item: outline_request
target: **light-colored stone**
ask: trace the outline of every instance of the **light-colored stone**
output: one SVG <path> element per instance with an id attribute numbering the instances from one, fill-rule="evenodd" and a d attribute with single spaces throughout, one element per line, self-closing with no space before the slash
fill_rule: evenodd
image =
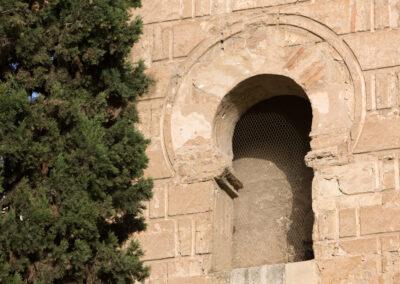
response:
<path id="1" fill-rule="evenodd" d="M 165 284 L 167 283 L 168 275 L 168 264 L 165 262 L 150 262 L 152 263 L 148 263 L 151 273 L 149 279 L 150 283 L 154 283 Z"/>
<path id="2" fill-rule="evenodd" d="M 192 222 L 191 218 L 186 218 L 178 220 L 179 249 L 179 254 L 182 256 L 187 256 L 191 254 L 192 252 L 192 238 L 193 240 L 192 234 L 193 236 Z"/>
<path id="3" fill-rule="evenodd" d="M 196 22 L 189 22 L 178 25 L 173 27 L 173 57 L 181 57 L 186 56 L 203 40 L 208 36 L 205 30 L 205 26 L 200 23 Z"/>
<path id="4" fill-rule="evenodd" d="M 168 282 L 168 284 L 208 284 L 213 284 L 212 280 L 209 277 L 205 276 L 197 276 L 199 277 L 194 277 L 176 278 L 170 278 Z"/>
<path id="5" fill-rule="evenodd" d="M 400 218 L 396 218 L 395 216 L 400 216 L 400 206 L 375 206 L 373 207 L 360 208 L 360 218 L 361 234 L 364 235 L 380 233 L 389 232 L 400 231 Z"/>
<path id="6" fill-rule="evenodd" d="M 389 0 L 374 0 L 374 17 L 375 29 L 383 29 L 389 27 L 389 20 L 390 22 L 389 16 L 390 18 L 389 12 L 390 14 L 389 7 Z"/>
<path id="7" fill-rule="evenodd" d="M 180 186 L 171 186 L 169 189 L 169 193 L 168 197 L 169 203 L 169 216 L 188 214 L 193 213 L 198 213 L 207 212 L 211 210 L 213 204 L 214 188 L 214 184 L 211 182 L 202 182 L 200 183 L 191 184 Z"/>
<path id="8" fill-rule="evenodd" d="M 320 271 L 321 275 L 321 282 L 324 283 L 378 283 L 378 272 L 377 259 L 376 257 L 364 258 L 360 256 L 355 257 L 340 257 L 329 260 L 322 261 L 318 262 L 318 267 Z"/>
<path id="9" fill-rule="evenodd" d="M 393 72 L 378 72 L 375 76 L 375 86 L 376 108 L 379 109 L 387 109 L 396 106 L 397 102 L 397 96 L 399 91 L 398 86 L 398 80 L 397 75 Z"/>
<path id="10" fill-rule="evenodd" d="M 166 59 L 168 59 L 170 54 L 170 45 L 172 32 L 170 28 L 169 27 L 165 28 L 159 26 L 154 28 L 154 34 L 153 55 L 152 59 L 155 61 Z"/>
<path id="11" fill-rule="evenodd" d="M 377 192 L 378 193 L 368 193 L 356 195 L 346 195 L 342 196 L 337 200 L 335 200 L 337 204 L 338 207 L 342 209 L 352 208 L 365 206 L 370 206 L 381 205 L 383 201 L 382 202 L 383 198 L 381 193 Z"/>
<path id="12" fill-rule="evenodd" d="M 316 265 L 314 261 L 305 261 L 307 262 L 292 263 L 285 265 L 285 284 L 319 284 L 319 277 Z"/>
<path id="13" fill-rule="evenodd" d="M 195 0 L 195 15 L 198 16 L 205 16 L 210 14 L 211 5 L 210 1 L 212 0 Z"/>
<path id="14" fill-rule="evenodd" d="M 163 62 L 158 62 L 153 64 L 150 68 L 146 70 L 148 74 L 154 82 L 150 87 L 149 92 L 142 97 L 143 99 L 156 98 L 161 98 L 165 96 L 166 89 L 168 88 L 170 82 L 169 81 L 172 77 L 175 71 L 176 71 L 175 66 L 172 66 Z M 153 113 L 162 116 L 163 100 L 160 108 L 156 106 L 152 107 Z M 150 121 L 158 123 L 158 128 L 160 128 L 160 120 L 155 121 L 154 118 Z M 159 136 L 157 135 L 153 135 L 150 137 Z"/>
<path id="15" fill-rule="evenodd" d="M 170 170 L 165 157 L 162 149 L 161 142 L 154 139 L 151 144 L 147 149 L 146 153 L 148 158 L 149 158 L 149 164 L 146 170 L 145 171 L 145 175 L 149 177 L 156 178 L 164 178 L 169 177 L 172 175 L 171 170 Z"/>
<path id="16" fill-rule="evenodd" d="M 246 284 L 246 280 L 248 272 L 248 270 L 244 268 L 239 268 L 241 269 L 234 269 L 231 273 L 230 280 L 230 284 Z"/>
<path id="17" fill-rule="evenodd" d="M 346 0 L 317 0 L 315 1 L 305 1 L 296 5 L 289 5 L 285 7 L 279 7 L 279 11 L 284 12 L 299 13 L 323 23 L 339 34 L 346 34 L 361 31 L 366 31 L 370 30 L 371 24 L 371 8 L 374 0 L 354 0 L 350 1 Z"/>
<path id="18" fill-rule="evenodd" d="M 391 149 L 395 149 L 400 147 L 400 117 L 396 114 L 381 115 L 379 114 L 372 114 L 367 116 L 365 123 L 363 132 L 356 149 L 357 152 L 370 152 L 375 150 Z"/>
<path id="19" fill-rule="evenodd" d="M 203 215 L 199 215 L 196 217 L 195 226 L 195 248 L 196 254 L 206 254 L 211 252 L 212 246 L 212 225 L 211 221 L 210 216 L 209 214 L 201 214 Z"/>
<path id="20" fill-rule="evenodd" d="M 337 234 L 337 219 L 336 215 L 337 215 L 336 211 L 331 210 L 333 211 L 328 211 L 322 212 L 318 215 L 317 219 L 318 221 L 318 225 L 319 239 L 322 240 L 332 240 L 336 238 Z"/>
<path id="21" fill-rule="evenodd" d="M 180 18 L 180 0 L 144 0 L 142 4 L 143 4 L 143 8 L 142 8 L 135 12 L 135 14 L 139 14 L 143 19 L 144 23 L 150 23 L 166 21 L 171 20 L 175 20 Z"/>
<path id="22" fill-rule="evenodd" d="M 338 179 L 339 189 L 342 193 L 347 195 L 363 193 L 374 192 L 376 188 L 376 180 L 377 174 L 375 170 L 374 162 L 358 162 L 356 163 L 350 164 L 342 167 L 338 169 L 339 175 Z"/>
<path id="23" fill-rule="evenodd" d="M 165 217 L 166 209 L 166 189 L 162 187 L 154 187 L 153 190 L 153 197 L 150 202 L 149 210 L 149 214 L 150 218 L 158 218 Z"/>
<path id="24" fill-rule="evenodd" d="M 148 224 L 147 230 L 139 235 L 139 239 L 145 253 L 144 260 L 153 260 L 160 259 L 171 258 L 175 256 L 175 225 L 174 221 L 170 220 L 161 220 L 159 221 L 155 221 Z"/>
<path id="25" fill-rule="evenodd" d="M 392 235 L 386 236 L 381 237 L 381 241 L 382 251 L 385 252 L 399 252 L 400 250 L 400 237 L 397 233 L 396 235 Z"/>
<path id="26" fill-rule="evenodd" d="M 361 239 L 341 241 L 339 245 L 342 250 L 346 253 L 350 255 L 374 254 L 378 254 L 378 242 L 376 238 L 370 238 L 366 239 Z"/>
<path id="27" fill-rule="evenodd" d="M 382 158 L 382 163 L 380 166 L 381 170 L 380 177 L 381 189 L 384 190 L 393 189 L 396 187 L 395 182 L 396 184 L 395 178 L 396 174 L 395 165 L 395 158 L 392 156 L 387 156 Z"/>
<path id="28" fill-rule="evenodd" d="M 347 237 L 356 236 L 357 232 L 356 210 L 357 209 L 344 209 L 339 212 L 339 229 L 340 237 Z"/>
<path id="29" fill-rule="evenodd" d="M 400 283 L 399 219 L 400 209 L 400 118 L 400 48 L 400 0 L 143 0 L 143 8 L 133 11 L 131 16 L 142 15 L 144 23 L 144 35 L 131 52 L 130 59 L 135 63 L 142 57 L 148 67 L 147 72 L 156 82 L 137 104 L 140 120 L 138 127 L 151 142 L 147 150 L 150 161 L 145 175 L 156 179 L 153 200 L 142 204 L 149 208 L 142 214 L 149 223 L 147 231 L 138 235 L 146 254 L 144 258 L 153 269 L 146 284 L 192 284 L 340 283 Z M 312 195 L 304 196 L 298 201 L 313 207 L 308 220 L 312 224 L 314 212 L 314 228 L 307 229 L 312 234 L 315 262 L 284 263 L 305 259 L 283 258 L 282 264 L 270 266 L 271 257 L 259 257 L 256 268 L 243 265 L 233 269 L 237 235 L 249 235 L 241 246 L 246 246 L 248 258 L 261 250 L 251 230 L 243 231 L 236 221 L 238 212 L 234 204 L 245 200 L 245 190 L 240 191 L 235 201 L 214 183 L 214 178 L 233 165 L 234 155 L 232 140 L 237 122 L 256 103 L 281 95 L 295 95 L 310 100 L 313 118 L 310 136 L 310 151 L 306 156 L 307 165 L 313 168 Z M 281 179 L 289 182 L 271 191 L 273 182 L 260 184 L 257 165 L 244 166 L 236 176 L 246 173 L 255 184 L 246 190 L 262 189 L 249 204 L 246 216 L 250 216 L 246 225 L 265 228 L 264 236 L 277 233 L 278 226 L 265 226 L 273 217 L 289 229 L 298 225 L 288 213 L 293 200 L 288 198 L 284 208 L 277 200 L 296 182 L 284 171 Z M 283 210 L 277 218 L 269 214 L 260 214 L 266 221 L 255 225 L 261 218 L 255 209 L 255 204 L 270 210 L 274 206 Z M 289 235 L 283 229 L 270 251 L 281 248 L 295 249 L 286 245 Z M 295 206 L 292 216 L 305 214 Z M 263 196 L 267 196 L 273 201 L 264 202 Z M 274 173 L 267 171 L 272 180 Z"/>
<path id="30" fill-rule="evenodd" d="M 168 263 L 168 278 L 181 278 L 197 276 L 204 275 L 208 268 L 209 261 L 207 259 L 200 257 L 185 257 L 169 262 Z"/>
<path id="31" fill-rule="evenodd" d="M 194 1 L 193 3 L 194 0 L 183 0 L 182 5 L 182 17 L 185 18 L 191 18 L 193 15 L 194 6 L 193 8 Z"/>
<path id="32" fill-rule="evenodd" d="M 286 268 L 285 270 L 285 265 L 279 264 L 275 265 L 270 265 L 261 267 L 260 270 L 261 281 L 259 282 L 262 284 L 267 283 L 283 284 L 285 279 L 285 274 Z"/>
<path id="33" fill-rule="evenodd" d="M 317 192 L 316 193 L 314 193 L 319 195 L 324 199 L 332 197 L 337 197 L 342 195 L 343 194 L 340 190 L 339 183 L 337 178 L 333 176 L 323 177 L 325 176 L 319 176 L 317 177 L 316 177 L 318 184 L 317 189 L 316 187 Z"/>
<path id="34" fill-rule="evenodd" d="M 392 30 L 390 31 L 377 31 L 374 33 L 367 33 L 369 32 L 351 34 L 343 36 L 344 39 L 349 45 L 355 53 L 360 62 L 362 69 L 375 69 L 387 66 L 395 66 L 400 64 L 400 51 L 398 48 L 400 41 L 400 30 Z"/>
<path id="35" fill-rule="evenodd" d="M 233 0 L 233 10 L 239 10 L 255 8 L 257 7 L 274 6 L 291 3 L 298 1 L 296 0 L 261 0 L 257 1 L 239 0 Z"/>

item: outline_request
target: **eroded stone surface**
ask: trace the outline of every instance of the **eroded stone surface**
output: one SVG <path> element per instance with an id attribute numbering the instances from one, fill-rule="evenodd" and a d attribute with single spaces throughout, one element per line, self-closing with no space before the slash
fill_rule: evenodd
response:
<path id="1" fill-rule="evenodd" d="M 400 0 L 173 0 L 143 0 L 143 8 L 132 13 L 142 15 L 145 23 L 143 39 L 132 49 L 131 58 L 133 62 L 143 58 L 157 84 L 143 97 L 138 105 L 140 120 L 139 128 L 152 142 L 147 151 L 150 161 L 146 174 L 157 180 L 154 197 L 144 215 L 149 221 L 149 227 L 139 238 L 146 253 L 145 259 L 153 269 L 147 283 L 239 283 L 299 283 L 302 275 L 321 283 L 400 283 L 400 255 L 399 238 L 400 224 L 395 216 L 400 215 L 400 127 L 399 73 Z M 232 269 L 232 256 L 234 201 L 212 181 L 227 167 L 232 166 L 232 138 L 235 125 L 245 111 L 258 102 L 276 96 L 288 94 L 294 90 L 276 77 L 256 77 L 265 74 L 280 76 L 293 80 L 304 92 L 301 96 L 311 101 L 313 116 L 311 138 L 311 151 L 307 156 L 307 164 L 313 167 L 312 204 L 315 220 L 313 234 L 315 259 L 313 263 Z"/>

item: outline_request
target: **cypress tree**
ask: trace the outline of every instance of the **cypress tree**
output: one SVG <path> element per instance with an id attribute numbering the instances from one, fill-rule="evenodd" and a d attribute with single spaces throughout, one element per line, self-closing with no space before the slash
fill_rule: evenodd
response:
<path id="1" fill-rule="evenodd" d="M 147 164 L 145 149 L 148 142 L 133 126 L 138 122 L 135 100 L 147 90 L 150 80 L 144 73 L 143 63 L 129 64 L 127 58 L 133 45 L 140 37 L 143 22 L 138 18 L 130 18 L 129 10 L 140 6 L 140 0 L 0 0 L 0 283 L 129 283 L 146 278 L 148 271 L 140 259 L 142 252 L 136 240 L 124 245 L 133 233 L 144 230 L 143 202 L 151 197 L 152 181 L 143 177 L 143 171 Z"/>

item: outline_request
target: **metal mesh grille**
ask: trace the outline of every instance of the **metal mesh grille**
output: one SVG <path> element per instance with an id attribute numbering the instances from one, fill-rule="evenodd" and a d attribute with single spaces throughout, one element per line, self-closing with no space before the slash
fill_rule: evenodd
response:
<path id="1" fill-rule="evenodd" d="M 313 258 L 311 238 L 313 221 L 313 216 L 311 206 L 311 183 L 313 175 L 312 170 L 305 165 L 304 158 L 309 149 L 309 135 L 312 117 L 309 102 L 301 98 L 293 96 L 280 96 L 265 101 L 256 105 L 243 115 L 236 126 L 233 139 L 234 167 L 238 175 L 244 182 L 243 192 L 239 192 L 236 208 L 234 242 L 241 242 L 234 244 L 234 264 L 236 259 L 236 267 L 250 266 L 282 262 L 302 261 Z M 249 254 L 244 257 L 238 254 Z M 246 232 L 239 232 L 243 228 Z M 246 260 L 251 256 L 252 260 Z"/>

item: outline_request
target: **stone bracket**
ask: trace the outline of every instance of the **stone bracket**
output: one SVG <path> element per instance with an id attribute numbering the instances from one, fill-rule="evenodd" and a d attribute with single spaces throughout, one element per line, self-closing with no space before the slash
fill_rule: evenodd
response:
<path id="1" fill-rule="evenodd" d="M 226 167 L 222 173 L 214 178 L 216 182 L 222 190 L 223 190 L 233 199 L 238 197 L 239 196 L 239 192 L 238 192 L 243 186 L 242 182 L 238 179 L 232 168 L 228 167 Z"/>

